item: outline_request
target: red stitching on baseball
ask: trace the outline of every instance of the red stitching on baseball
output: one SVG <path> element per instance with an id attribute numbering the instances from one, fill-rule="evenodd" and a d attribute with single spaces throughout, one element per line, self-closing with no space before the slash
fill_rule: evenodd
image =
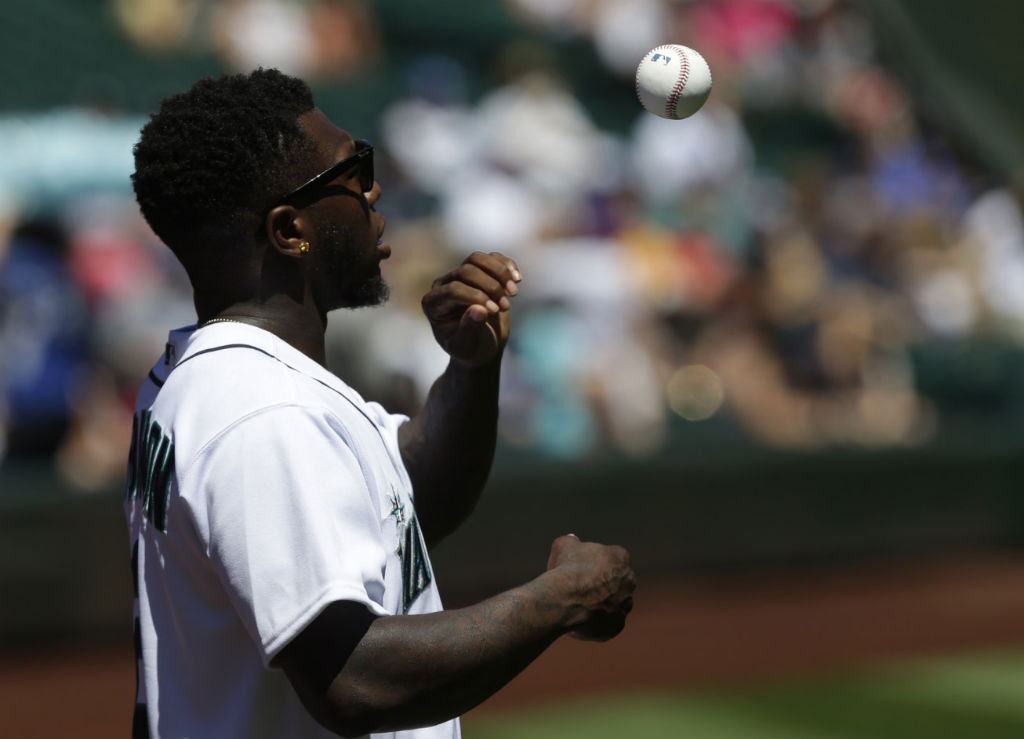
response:
<path id="1" fill-rule="evenodd" d="M 689 67 L 687 56 L 683 47 L 673 45 L 670 47 L 679 53 L 680 57 L 680 71 L 678 79 L 666 101 L 666 112 L 672 118 L 676 118 L 676 108 L 682 91 L 688 79 Z"/>

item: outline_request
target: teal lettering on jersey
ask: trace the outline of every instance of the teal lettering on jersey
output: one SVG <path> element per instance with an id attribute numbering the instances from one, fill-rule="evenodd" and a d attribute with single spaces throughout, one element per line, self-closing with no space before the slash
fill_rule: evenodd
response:
<path id="1" fill-rule="evenodd" d="M 162 532 L 166 532 L 166 517 L 174 463 L 174 449 L 173 444 L 158 422 L 153 420 L 151 411 L 147 409 L 135 415 L 133 419 L 132 440 L 129 455 L 126 500 L 143 499 L 142 511 L 146 518 Z"/>
<path id="2" fill-rule="evenodd" d="M 407 524 L 403 528 L 398 552 L 402 565 L 403 596 L 402 601 L 403 613 L 407 613 L 414 601 L 432 583 L 432 576 L 417 518 L 414 512 Z"/>

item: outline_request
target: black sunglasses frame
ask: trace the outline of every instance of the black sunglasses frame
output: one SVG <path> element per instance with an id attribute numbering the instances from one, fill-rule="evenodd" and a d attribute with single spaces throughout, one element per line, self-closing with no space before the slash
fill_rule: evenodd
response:
<path id="1" fill-rule="evenodd" d="M 282 203 L 306 196 L 313 191 L 328 184 L 344 172 L 354 167 L 359 166 L 358 176 L 361 189 L 363 193 L 370 192 L 373 188 L 375 180 L 373 157 L 373 145 L 365 139 L 355 141 L 356 153 L 338 162 L 282 197 Z"/>

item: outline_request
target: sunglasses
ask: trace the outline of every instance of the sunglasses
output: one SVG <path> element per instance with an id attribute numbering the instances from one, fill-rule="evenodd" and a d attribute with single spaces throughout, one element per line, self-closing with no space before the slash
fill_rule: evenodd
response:
<path id="1" fill-rule="evenodd" d="M 306 196 L 331 182 L 344 172 L 358 166 L 357 178 L 362 192 L 366 193 L 372 191 L 375 180 L 373 158 L 373 146 L 366 140 L 357 140 L 355 144 L 356 152 L 325 170 L 287 194 L 282 200 L 287 201 Z"/>

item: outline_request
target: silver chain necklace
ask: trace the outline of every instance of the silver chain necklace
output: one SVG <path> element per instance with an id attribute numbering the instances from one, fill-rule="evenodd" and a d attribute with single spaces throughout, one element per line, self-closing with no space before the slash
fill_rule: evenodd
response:
<path id="1" fill-rule="evenodd" d="M 239 320 L 234 318 L 222 317 L 216 317 L 203 322 L 196 327 L 198 328 L 202 328 L 214 323 L 223 322 L 232 322 L 239 323 L 247 325 L 245 321 Z"/>

